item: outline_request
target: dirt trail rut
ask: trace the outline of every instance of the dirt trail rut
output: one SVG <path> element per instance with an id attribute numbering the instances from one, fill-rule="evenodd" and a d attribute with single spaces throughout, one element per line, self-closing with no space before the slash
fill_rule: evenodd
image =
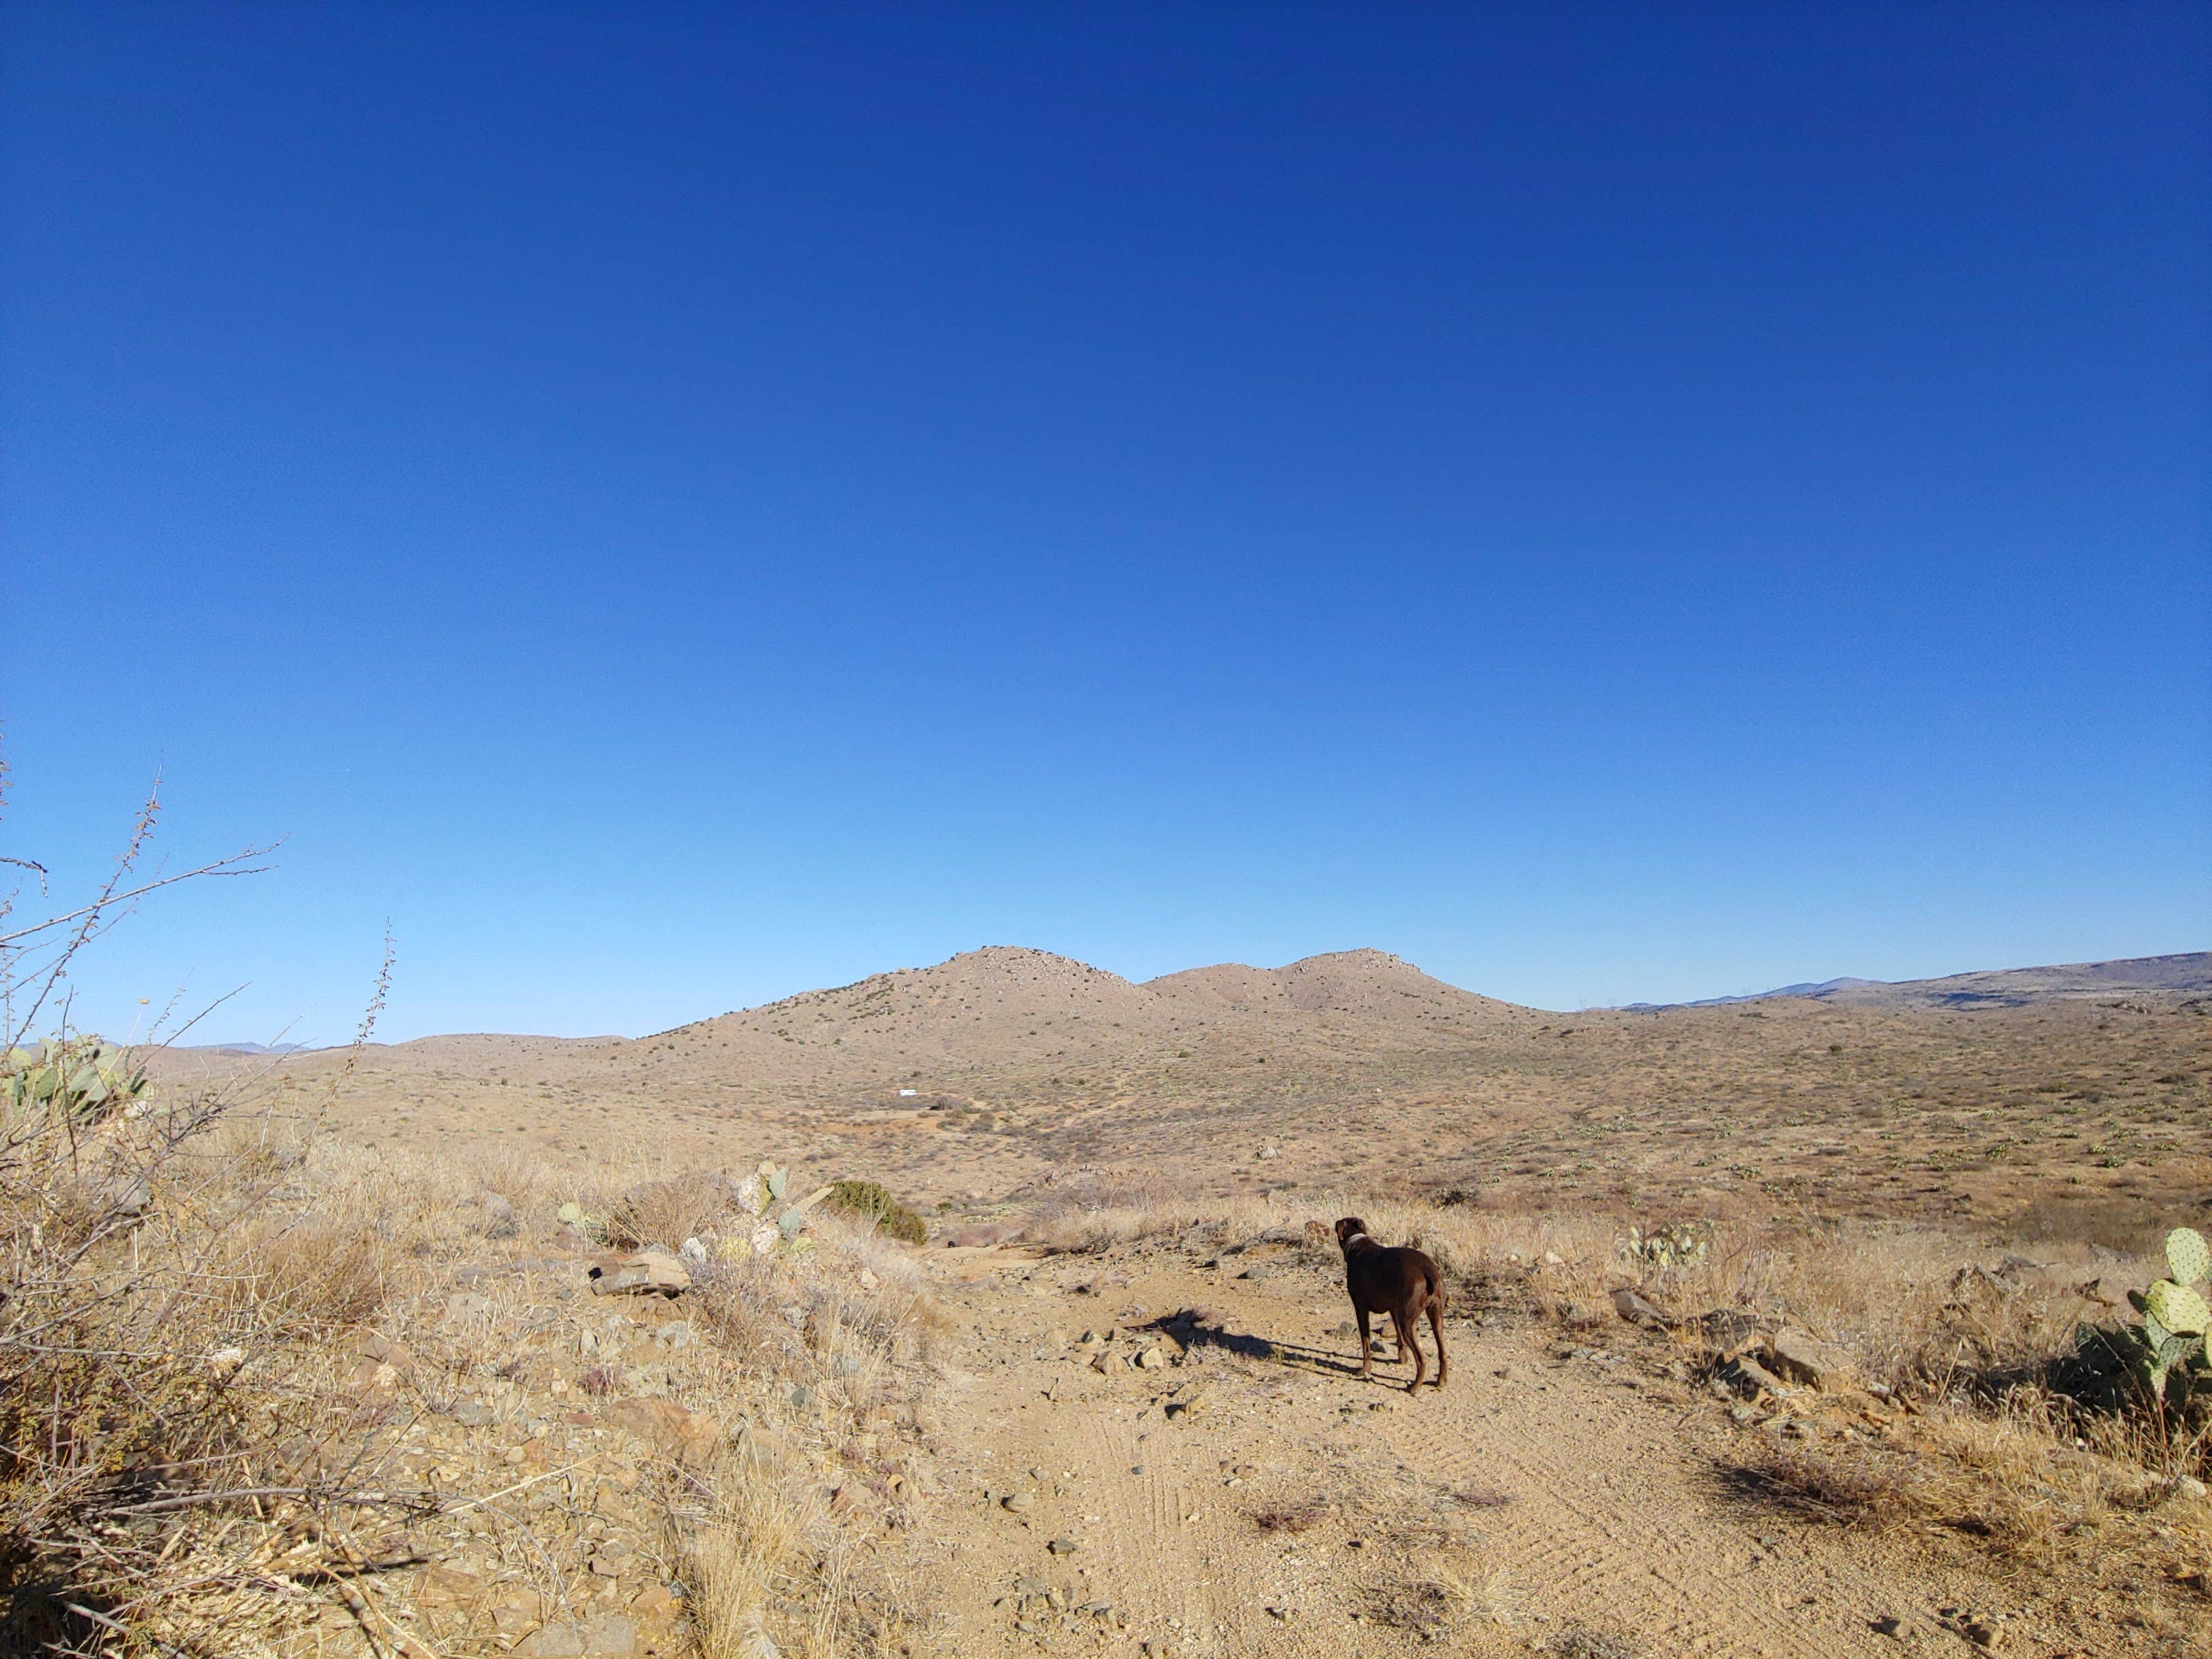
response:
<path id="1" fill-rule="evenodd" d="M 1980 1577 L 1933 1564 L 1909 1547 L 1807 1531 L 1733 1496 L 1720 1475 L 1729 1431 L 1709 1401 L 1601 1359 L 1554 1360 L 1540 1331 L 1451 1322 L 1452 1384 L 1409 1399 L 1393 1365 L 1360 1382 L 1340 1290 L 1310 1265 L 1285 1262 L 1245 1280 L 1160 1260 L 1039 1261 L 1000 1251 L 952 1251 L 933 1260 L 953 1328 L 938 1492 L 912 1568 L 934 1629 L 917 1651 L 979 1656 L 1050 1651 L 1200 1656 L 1402 1653 L 1772 1656 L 1772 1659 L 1977 1651 L 1942 1623 L 1947 1607 L 2004 1622 L 2009 1651 L 2051 1653 L 2038 1618 Z M 1194 1333 L 1155 1328 L 1193 1305 L 1215 1316 Z M 1150 1370 L 1127 1363 L 1149 1346 L 1160 1352 Z"/>

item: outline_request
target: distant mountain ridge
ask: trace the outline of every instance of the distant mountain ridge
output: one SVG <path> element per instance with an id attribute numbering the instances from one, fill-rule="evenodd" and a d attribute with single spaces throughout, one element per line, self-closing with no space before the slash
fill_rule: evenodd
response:
<path id="1" fill-rule="evenodd" d="M 2212 994 L 2212 951 L 1999 970 L 1981 970 L 1924 980 L 1884 981 L 1850 977 L 1795 984 L 1759 993 L 1668 1004 L 1638 1003 L 1624 1006 L 1630 1012 L 1652 1012 L 1670 1008 L 1716 1006 L 1791 997 L 1844 1006 L 1921 1006 L 1959 1009 L 2021 1006 L 2037 1001 L 2077 999 L 2134 992 L 2167 994 Z"/>

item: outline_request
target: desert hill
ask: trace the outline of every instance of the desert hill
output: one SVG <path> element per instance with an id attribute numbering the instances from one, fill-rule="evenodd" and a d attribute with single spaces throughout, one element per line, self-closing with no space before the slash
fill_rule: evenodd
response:
<path id="1" fill-rule="evenodd" d="M 1143 988 L 1184 1006 L 1213 1013 L 1233 1012 L 1261 1020 L 1296 1024 L 1300 1015 L 1383 1028 L 1472 1032 L 1533 1017 L 1534 1011 L 1466 991 L 1433 978 L 1395 955 L 1370 948 L 1309 957 L 1273 970 L 1233 963 L 1189 969 L 1146 981 Z"/>

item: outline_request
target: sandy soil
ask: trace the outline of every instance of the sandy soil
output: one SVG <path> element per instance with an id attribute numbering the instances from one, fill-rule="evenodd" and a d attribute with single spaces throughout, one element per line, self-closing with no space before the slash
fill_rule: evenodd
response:
<path id="1" fill-rule="evenodd" d="M 1817 1656 L 1971 1650 L 1970 1620 L 2019 1652 L 2115 1652 L 1970 1573 L 1900 1545 L 1791 1528 L 1733 1492 L 1724 1477 L 1730 1432 L 1718 1404 L 1634 1358 L 1589 1348 L 1575 1358 L 1538 1327 L 1451 1320 L 1452 1381 L 1408 1398 L 1402 1368 L 1378 1363 L 1375 1381 L 1360 1381 L 1341 1288 L 1308 1262 L 1258 1263 L 1266 1278 L 1229 1278 L 1165 1258 L 1042 1261 L 993 1249 L 933 1257 L 954 1323 L 937 1476 L 941 1490 L 907 1567 L 935 1620 L 933 1652 L 984 1655 L 1056 1650 L 1188 1655 L 1401 1654 L 1433 1647 L 1471 1654 Z M 1208 1310 L 1207 1324 L 1181 1334 L 1166 1322 L 1193 1305 Z M 1152 1370 L 1126 1362 L 1150 1347 L 1167 1360 Z"/>

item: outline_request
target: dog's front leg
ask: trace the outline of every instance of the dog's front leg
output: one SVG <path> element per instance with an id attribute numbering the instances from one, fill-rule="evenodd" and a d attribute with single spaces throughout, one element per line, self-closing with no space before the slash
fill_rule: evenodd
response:
<path id="1" fill-rule="evenodd" d="M 1364 1378 L 1371 1377 L 1371 1343 L 1369 1310 L 1364 1305 L 1355 1301 L 1361 1364 L 1360 1375 Z"/>

